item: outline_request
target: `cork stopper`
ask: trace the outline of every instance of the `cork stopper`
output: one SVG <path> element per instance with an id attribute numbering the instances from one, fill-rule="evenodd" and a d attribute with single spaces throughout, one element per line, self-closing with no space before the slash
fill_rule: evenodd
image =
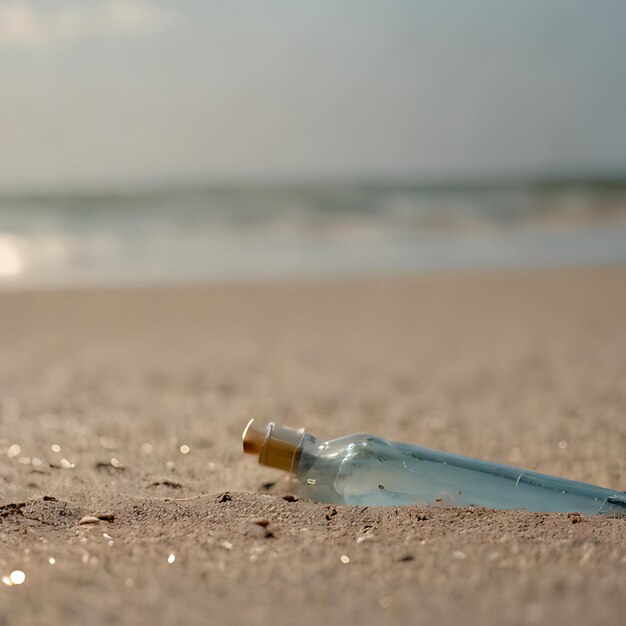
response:
<path id="1" fill-rule="evenodd" d="M 268 423 L 264 430 L 256 427 L 255 420 L 251 419 L 248 423 L 243 433 L 243 452 L 249 454 L 257 454 L 260 464 L 280 469 L 289 472 L 293 473 L 305 433 L 304 429 L 297 430 L 281 426 L 272 422 Z"/>

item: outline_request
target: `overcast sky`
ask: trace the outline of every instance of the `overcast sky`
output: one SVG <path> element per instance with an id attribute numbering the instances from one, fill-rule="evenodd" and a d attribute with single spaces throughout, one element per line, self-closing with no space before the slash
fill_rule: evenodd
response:
<path id="1" fill-rule="evenodd" d="M 329 0 L 239 1 L 179 0 L 175 2 L 0 0 L 0 187 L 130 184 L 154 181 L 385 176 L 439 177 L 579 171 L 626 171 L 626 0 L 404 0 Z"/>

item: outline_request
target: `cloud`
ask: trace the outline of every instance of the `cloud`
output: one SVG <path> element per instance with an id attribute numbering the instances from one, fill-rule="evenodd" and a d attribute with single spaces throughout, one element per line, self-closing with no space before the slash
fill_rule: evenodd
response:
<path id="1" fill-rule="evenodd" d="M 141 1 L 121 0 L 110 0 L 91 3 L 87 6 L 72 2 L 57 2 L 53 8 L 44 8 L 40 6 L 18 1 L 0 6 L 0 47 L 25 48 L 35 48 L 66 43 L 86 38 L 119 35 L 133 36 L 154 33 L 162 30 L 174 22 L 178 15 L 171 10 Z"/>

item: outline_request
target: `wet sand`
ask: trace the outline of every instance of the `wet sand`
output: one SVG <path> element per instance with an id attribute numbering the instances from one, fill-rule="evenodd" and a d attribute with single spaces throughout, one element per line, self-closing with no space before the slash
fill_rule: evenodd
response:
<path id="1" fill-rule="evenodd" d="M 0 577 L 21 569 L 27 578 L 19 587 L 0 584 L 0 624 L 263 624 L 322 623 L 617 624 L 626 612 L 626 519 L 436 507 L 347 508 L 283 499 L 294 487 L 278 473 L 241 456 L 240 433 L 250 416 L 276 420 L 330 438 L 359 430 L 626 490 L 626 267 L 592 269 L 437 275 L 381 279 L 159 289 L 0 294 Z M 92 524 L 79 523 L 88 515 L 105 517 Z"/>

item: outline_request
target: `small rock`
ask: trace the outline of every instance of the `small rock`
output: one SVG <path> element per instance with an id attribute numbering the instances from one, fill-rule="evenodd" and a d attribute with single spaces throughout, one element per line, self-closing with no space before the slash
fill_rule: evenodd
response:
<path id="1" fill-rule="evenodd" d="M 291 494 L 284 495 L 282 499 L 288 502 L 294 502 L 298 501 L 298 498 L 295 496 Z"/>
<path id="2" fill-rule="evenodd" d="M 92 524 L 96 524 L 100 522 L 101 521 L 98 516 L 92 515 L 87 515 L 82 518 L 78 523 L 80 525 Z"/>
<path id="3" fill-rule="evenodd" d="M 270 520 L 264 519 L 257 519 L 259 520 L 254 520 L 253 523 L 259 526 L 264 528 L 270 525 Z"/>
<path id="4" fill-rule="evenodd" d="M 44 500 L 42 501 L 57 501 L 57 498 L 52 496 L 44 495 L 42 499 Z"/>
<path id="5" fill-rule="evenodd" d="M 178 489 L 182 488 L 182 484 L 176 481 L 165 479 L 163 480 L 155 481 L 149 484 L 153 487 L 162 486 L 171 487 L 169 488 Z"/>
<path id="6" fill-rule="evenodd" d="M 105 462 L 98 462 L 94 464 L 94 468 L 100 470 L 111 470 L 124 471 L 125 467 L 116 459 L 111 459 L 111 461 Z"/>
<path id="7" fill-rule="evenodd" d="M 413 561 L 414 559 L 414 557 L 412 555 L 408 554 L 399 559 L 399 562 L 406 562 Z"/>
<path id="8" fill-rule="evenodd" d="M 224 493 L 220 495 L 222 496 L 218 496 L 218 502 L 221 503 L 232 501 L 232 497 L 228 491 Z"/>

